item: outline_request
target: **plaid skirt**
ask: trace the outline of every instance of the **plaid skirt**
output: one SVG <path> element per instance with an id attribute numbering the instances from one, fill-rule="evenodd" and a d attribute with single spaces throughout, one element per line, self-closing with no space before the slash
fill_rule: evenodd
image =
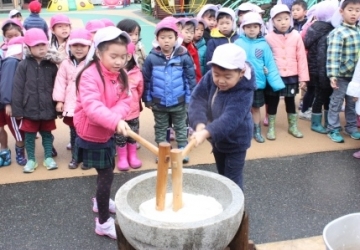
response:
<path id="1" fill-rule="evenodd" d="M 265 103 L 265 93 L 264 89 L 258 89 L 255 91 L 254 92 L 252 107 L 254 108 L 258 108 L 262 107 Z"/>
<path id="2" fill-rule="evenodd" d="M 285 88 L 279 91 L 274 92 L 271 87 L 271 86 L 267 84 L 265 90 L 265 95 L 272 96 L 280 96 L 289 97 L 293 97 L 297 94 L 299 93 L 299 87 L 298 83 L 294 83 L 296 84 L 285 84 Z"/>
<path id="3" fill-rule="evenodd" d="M 77 137 L 75 141 L 74 154 L 75 162 L 79 163 L 83 162 L 84 165 L 90 168 L 102 169 L 109 168 L 114 168 L 115 164 L 115 143 L 112 137 L 108 142 L 104 143 L 96 143 L 87 141 Z"/>

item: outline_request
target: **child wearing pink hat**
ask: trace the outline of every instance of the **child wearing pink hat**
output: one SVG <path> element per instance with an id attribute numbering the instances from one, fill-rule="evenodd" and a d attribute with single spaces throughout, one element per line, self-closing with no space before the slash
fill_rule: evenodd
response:
<path id="1" fill-rule="evenodd" d="M 116 25 L 109 19 L 107 18 L 103 18 L 99 21 L 102 21 L 104 23 L 105 27 L 114 26 Z"/>
<path id="2" fill-rule="evenodd" d="M 178 148 L 184 148 L 187 144 L 187 127 L 186 123 L 187 117 L 187 109 L 189 102 L 191 93 L 196 84 L 194 63 L 187 51 L 185 47 L 181 46 L 178 39 L 178 28 L 174 22 L 167 20 L 162 20 L 156 26 L 155 31 L 156 39 L 153 43 L 154 47 L 146 59 L 143 66 L 144 88 L 143 101 L 146 107 L 150 108 L 154 114 L 155 122 L 155 141 L 158 143 L 168 140 L 167 132 L 170 116 L 174 127 Z M 183 160 L 184 163 L 188 163 L 189 159 L 186 155 Z"/>
<path id="3" fill-rule="evenodd" d="M 67 50 L 68 56 L 60 65 L 56 78 L 52 97 L 55 102 L 57 102 L 56 109 L 57 113 L 63 118 L 63 122 L 70 127 L 70 140 L 72 152 L 72 157 L 68 167 L 71 169 L 76 169 L 78 165 L 74 158 L 74 148 L 75 140 L 77 136 L 73 122 L 73 118 L 76 104 L 76 91 L 75 80 L 77 75 L 85 65 L 85 59 L 91 44 L 91 33 L 85 29 L 76 29 L 71 32 L 67 42 Z"/>
<path id="4" fill-rule="evenodd" d="M 105 27 L 104 21 L 103 23 L 101 20 L 91 20 L 87 22 L 85 26 L 85 29 L 89 31 L 92 35 L 92 38 L 98 30 Z"/>
<path id="5" fill-rule="evenodd" d="M 13 82 L 17 66 L 23 57 L 23 48 L 24 38 L 20 36 L 11 39 L 7 44 L 8 48 L 6 58 L 1 63 L 1 67 L 2 73 L 0 83 L 0 93 L 1 91 L 0 100 L 0 145 L 1 143 L 0 152 L 0 166 L 7 166 L 11 164 L 11 152 L 8 147 L 6 130 L 3 129 L 6 124 L 17 142 L 15 144 L 16 160 L 19 165 L 24 166 L 27 162 L 25 155 L 24 140 L 24 133 L 18 128 L 21 123 L 21 120 L 16 120 L 12 115 L 12 111 L 11 107 Z"/>
<path id="6" fill-rule="evenodd" d="M 52 156 L 52 150 L 53 138 L 51 131 L 56 128 L 55 121 L 57 115 L 52 97 L 53 88 L 58 66 L 49 60 L 45 59 L 48 49 L 48 41 L 45 33 L 40 29 L 35 28 L 27 30 L 24 38 L 24 42 L 28 47 L 30 53 L 24 60 L 20 62 L 16 70 L 13 87 L 11 108 L 12 106 L 12 115 L 18 119 L 23 119 L 20 128 L 25 134 L 25 148 L 29 159 L 23 169 L 23 173 L 31 173 L 37 168 L 38 164 L 35 158 L 35 143 L 36 133 L 40 132 L 45 153 L 43 164 L 48 170 L 57 169 L 57 165 Z"/>
<path id="7" fill-rule="evenodd" d="M 3 35 L 4 42 L 0 47 L 2 51 L 2 55 L 1 57 L 5 58 L 6 54 L 7 46 L 7 42 L 8 44 L 9 40 L 15 37 L 23 36 L 23 27 L 21 23 L 16 19 L 9 19 L 5 20 L 1 27 Z"/>
<path id="8" fill-rule="evenodd" d="M 66 50 L 66 43 L 71 31 L 71 24 L 70 19 L 65 15 L 61 14 L 57 14 L 53 16 L 52 16 L 50 20 L 51 37 L 50 42 L 50 48 L 53 50 L 57 51 L 62 60 L 66 58 L 67 55 Z"/>
<path id="9" fill-rule="evenodd" d="M 142 74 L 137 62 L 136 48 L 135 44 L 131 43 L 127 45 L 128 49 L 128 57 L 127 55 L 128 62 L 126 68 L 132 99 L 130 106 L 130 111 L 125 120 L 129 126 L 133 131 L 138 133 L 139 129 L 139 118 L 141 107 L 140 105 L 141 97 L 143 93 L 144 83 Z M 115 141 L 117 146 L 118 162 L 117 166 L 120 171 L 126 171 L 130 168 L 136 169 L 142 167 L 142 162 L 138 159 L 137 154 L 137 148 L 136 141 L 130 137 L 126 137 L 120 134 L 115 134 Z"/>

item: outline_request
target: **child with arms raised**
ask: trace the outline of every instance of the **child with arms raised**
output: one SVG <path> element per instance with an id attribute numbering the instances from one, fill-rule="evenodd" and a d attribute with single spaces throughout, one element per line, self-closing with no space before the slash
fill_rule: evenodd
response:
<path id="1" fill-rule="evenodd" d="M 207 72 L 195 89 L 191 97 L 189 108 L 189 116 L 190 124 L 195 131 L 191 137 L 196 140 L 198 145 L 209 139 L 212 145 L 214 157 L 219 174 L 223 175 L 234 181 L 243 190 L 243 170 L 245 162 L 246 151 L 250 147 L 253 130 L 253 124 L 251 112 L 250 113 L 255 87 L 255 75 L 252 70 L 250 65 L 246 62 L 246 54 L 244 50 L 235 44 L 225 44 L 217 47 L 214 52 L 212 59 L 208 64 L 212 66 L 211 71 Z"/>
<path id="2" fill-rule="evenodd" d="M 57 71 L 57 66 L 50 61 L 45 59 L 48 49 L 48 41 L 46 35 L 41 29 L 34 28 L 27 30 L 24 38 L 24 42 L 28 47 L 28 51 L 29 55 L 22 61 L 18 65 L 14 79 L 11 108 L 12 106 L 12 115 L 18 119 L 23 118 L 20 129 L 25 132 L 25 148 L 28 156 L 28 160 L 23 170 L 26 174 L 34 171 L 38 165 L 35 158 L 35 143 L 36 133 L 40 132 L 44 149 L 44 160 L 43 165 L 49 170 L 57 169 L 57 165 L 52 156 L 52 150 L 53 138 L 51 133 L 56 127 L 55 121 L 56 117 L 55 105 L 52 99 L 52 95 L 54 83 Z"/>
<path id="3" fill-rule="evenodd" d="M 62 115 L 59 116 L 64 117 L 63 122 L 70 127 L 70 138 L 72 153 L 72 157 L 68 167 L 71 169 L 76 169 L 79 164 L 75 161 L 74 148 L 75 140 L 77 136 L 73 121 L 76 102 L 76 90 L 75 81 L 77 74 L 85 67 L 85 59 L 88 53 L 91 43 L 91 33 L 85 29 L 77 29 L 72 31 L 69 37 L 67 49 L 69 55 L 61 64 L 57 73 L 56 79 L 52 96 L 54 101 L 57 102 L 56 111 Z"/>
<path id="4" fill-rule="evenodd" d="M 253 137 L 257 142 L 262 143 L 265 141 L 261 134 L 260 118 L 261 119 L 260 109 L 265 103 L 265 91 L 264 91 L 267 81 L 274 92 L 278 91 L 284 88 L 285 86 L 280 76 L 270 47 L 263 37 L 261 33 L 263 22 L 261 16 L 255 12 L 249 12 L 244 15 L 242 23 L 240 27 L 241 35 L 234 43 L 247 51 L 247 58 L 254 68 L 256 79 L 256 85 L 257 89 L 254 93 L 254 97 L 251 111 L 253 116 L 254 128 L 254 132 Z"/>
<path id="5" fill-rule="evenodd" d="M 124 68 L 127 62 L 127 45 L 131 40 L 127 33 L 115 27 L 107 27 L 98 30 L 93 39 L 93 44 L 86 59 L 87 65 L 78 75 L 76 79 L 77 94 L 76 106 L 74 116 L 74 123 L 78 136 L 75 143 L 75 161 L 79 163 L 82 162 L 88 167 L 95 168 L 98 174 L 97 181 L 96 196 L 92 211 L 99 213 L 99 217 L 95 219 L 95 232 L 99 235 L 103 235 L 116 239 L 114 220 L 109 214 L 109 209 L 113 214 L 115 210 L 114 200 L 110 200 L 110 195 L 111 187 L 114 176 L 113 172 L 115 165 L 115 151 L 114 132 L 121 133 L 126 136 L 126 131 L 129 127 L 124 120 L 128 114 L 131 99 L 128 87 L 128 80 Z"/>

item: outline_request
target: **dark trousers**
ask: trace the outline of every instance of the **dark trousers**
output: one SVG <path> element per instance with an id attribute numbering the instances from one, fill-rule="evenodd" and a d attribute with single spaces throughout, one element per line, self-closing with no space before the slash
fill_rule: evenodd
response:
<path id="1" fill-rule="evenodd" d="M 213 148 L 213 153 L 214 155 L 217 168 L 219 174 L 224 176 L 230 179 L 234 182 L 243 190 L 243 170 L 245 162 L 246 152 L 246 151 L 239 152 L 235 153 L 224 153 L 220 152 L 215 148 Z"/>
<path id="2" fill-rule="evenodd" d="M 315 96 L 314 102 L 312 108 L 312 112 L 315 114 L 322 113 L 322 109 L 324 106 L 324 110 L 329 110 L 330 97 L 333 91 L 333 89 L 332 88 L 328 88 L 316 87 Z"/>
<path id="3" fill-rule="evenodd" d="M 312 107 L 314 101 L 315 93 L 315 86 L 308 86 L 305 94 L 303 99 L 303 103 L 302 110 L 301 110 L 303 113 L 307 111 L 310 107 Z"/>
<path id="4" fill-rule="evenodd" d="M 281 96 L 272 96 L 268 95 L 267 97 L 266 95 L 266 103 L 268 104 L 268 108 L 267 111 L 269 115 L 276 115 L 277 113 L 277 108 L 279 103 L 280 97 Z M 294 114 L 296 113 L 295 102 L 295 97 L 289 97 L 285 96 L 284 98 L 285 102 L 286 112 L 289 114 Z"/>

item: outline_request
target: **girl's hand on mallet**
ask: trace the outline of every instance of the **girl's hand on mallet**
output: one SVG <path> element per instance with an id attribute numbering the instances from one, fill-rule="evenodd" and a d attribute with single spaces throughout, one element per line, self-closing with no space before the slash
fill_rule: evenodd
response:
<path id="1" fill-rule="evenodd" d="M 125 136 L 127 136 L 127 131 L 125 130 L 129 129 L 130 131 L 130 128 L 128 124 L 123 120 L 120 120 L 117 125 L 116 132 Z"/>

